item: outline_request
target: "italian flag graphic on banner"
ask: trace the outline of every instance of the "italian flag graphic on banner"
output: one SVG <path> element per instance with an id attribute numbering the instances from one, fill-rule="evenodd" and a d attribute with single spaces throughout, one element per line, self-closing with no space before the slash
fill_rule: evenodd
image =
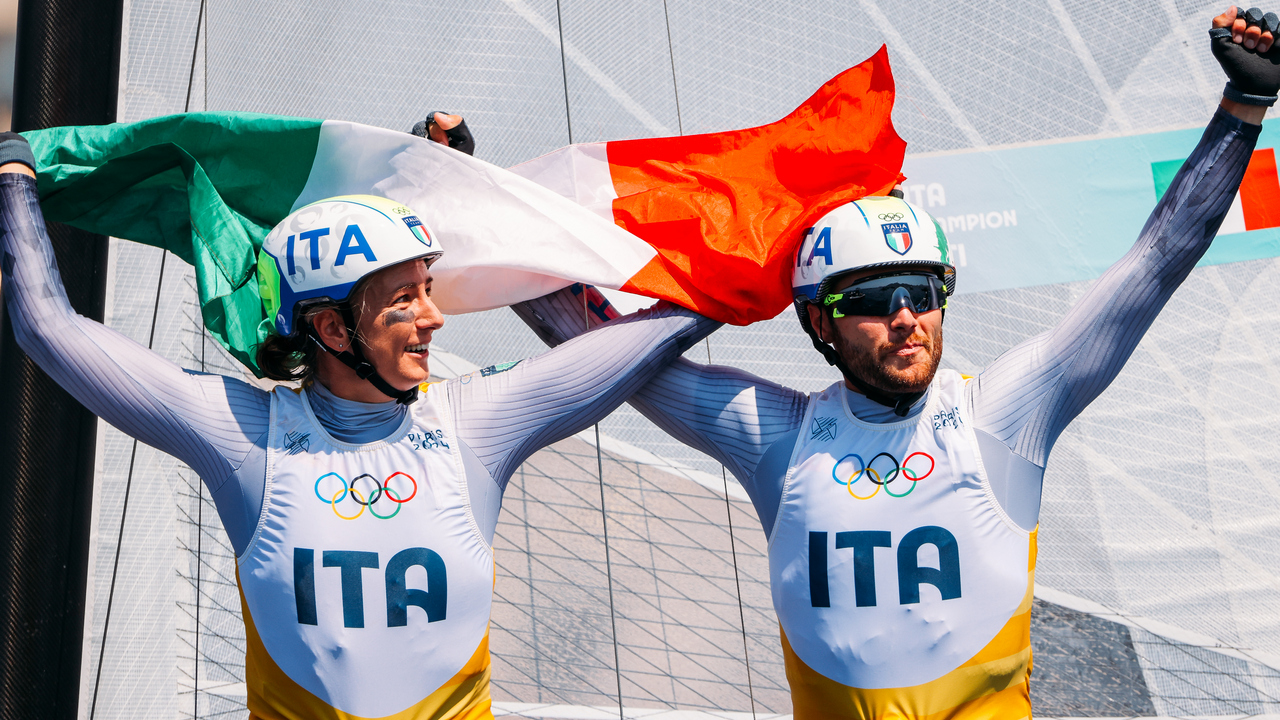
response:
<path id="1" fill-rule="evenodd" d="M 1254 150 L 1239 190 L 1217 234 L 1224 235 L 1280 227 L 1280 178 L 1277 173 L 1277 165 L 1274 147 Z M 1155 186 L 1157 201 L 1163 196 L 1184 160 L 1173 160 L 1152 163 L 1152 173 Z"/>
<path id="2" fill-rule="evenodd" d="M 347 122 L 236 113 L 195 113 L 162 117 L 131 124 L 55 128 L 25 133 L 35 154 L 42 207 L 47 218 L 89 231 L 167 248 L 195 267 L 205 325 L 238 359 L 256 370 L 255 349 L 269 330 L 256 284 L 256 255 L 267 232 L 291 211 L 324 198 L 353 194 L 378 194 L 411 207 L 446 251 L 434 268 L 433 298 L 446 314 L 485 310 L 531 299 L 579 281 L 669 300 L 721 321 L 744 324 L 772 317 L 791 304 L 789 281 L 792 256 L 804 229 L 832 208 L 870 194 L 886 194 L 900 179 L 905 146 L 890 122 L 895 87 L 884 47 L 870 59 L 834 77 L 783 119 L 755 128 L 700 135 L 572 145 L 508 170 L 406 133 Z"/>

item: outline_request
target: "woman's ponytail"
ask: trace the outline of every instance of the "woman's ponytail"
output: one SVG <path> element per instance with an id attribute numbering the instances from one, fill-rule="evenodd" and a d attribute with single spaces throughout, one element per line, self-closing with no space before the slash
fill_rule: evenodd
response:
<path id="1" fill-rule="evenodd" d="M 301 381 L 305 384 L 309 382 L 316 370 L 318 347 L 304 332 L 288 337 L 272 334 L 257 349 L 257 360 L 259 368 L 267 378 L 278 381 Z"/>

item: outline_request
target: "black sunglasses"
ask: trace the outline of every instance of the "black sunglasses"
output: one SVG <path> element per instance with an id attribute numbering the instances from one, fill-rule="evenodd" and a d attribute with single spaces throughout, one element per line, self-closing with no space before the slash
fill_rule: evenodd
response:
<path id="1" fill-rule="evenodd" d="M 830 309 L 834 319 L 850 315 L 877 316 L 893 315 L 904 308 L 918 314 L 946 307 L 947 300 L 946 287 L 940 278 L 935 275 L 921 272 L 912 272 L 868 277 L 854 282 L 842 290 L 824 295 L 822 306 Z"/>

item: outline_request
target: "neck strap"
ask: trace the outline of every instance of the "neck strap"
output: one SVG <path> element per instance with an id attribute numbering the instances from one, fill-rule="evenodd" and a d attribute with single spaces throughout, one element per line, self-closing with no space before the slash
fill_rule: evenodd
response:
<path id="1" fill-rule="evenodd" d="M 885 393 L 861 380 L 846 369 L 840 368 L 846 379 L 867 397 L 875 402 L 893 409 L 895 414 L 900 417 L 905 417 L 916 402 L 925 395 L 925 392 L 898 394 Z"/>
<path id="2" fill-rule="evenodd" d="M 351 351 L 339 351 L 329 347 L 318 337 L 313 328 L 308 328 L 308 337 L 322 349 L 354 371 L 359 378 L 367 381 L 383 394 L 403 405 L 410 405 L 418 399 L 418 385 L 401 392 L 385 381 L 377 372 L 373 365 L 365 358 L 359 343 L 355 336 L 355 323 L 350 307 L 347 303 L 341 303 L 339 307 L 351 339 Z"/>

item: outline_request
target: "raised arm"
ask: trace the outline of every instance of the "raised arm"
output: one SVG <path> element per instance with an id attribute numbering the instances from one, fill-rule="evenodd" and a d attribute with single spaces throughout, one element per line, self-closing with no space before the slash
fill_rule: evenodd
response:
<path id="1" fill-rule="evenodd" d="M 1280 67 L 1271 30 L 1280 28 L 1280 17 L 1254 9 L 1242 13 L 1234 6 L 1214 19 L 1210 35 L 1212 52 L 1229 78 L 1221 104 L 1197 145 L 1154 210 L 1134 246 L 1091 287 L 1053 330 L 1024 342 L 1000 357 L 969 385 L 971 413 L 993 490 L 1013 519 L 1029 530 L 1038 520 L 1043 474 L 1048 455 L 1064 428 L 1113 381 L 1156 316 L 1210 246 L 1236 194 L 1259 135 L 1266 108 L 1275 103 L 1280 86 Z"/>
<path id="2" fill-rule="evenodd" d="M 722 463 L 744 486 L 766 531 L 772 526 L 781 494 L 781 484 L 807 402 L 808 396 L 734 368 L 701 365 L 680 357 L 632 395 L 629 403 L 668 434 Z M 617 315 L 595 288 L 575 286 L 512 307 L 544 342 L 554 347 Z"/>
<path id="3" fill-rule="evenodd" d="M 1039 479 L 1050 451 L 1066 425 L 1111 383 L 1167 301 L 1208 249 L 1239 186 L 1261 128 L 1219 108 L 1202 137 L 1146 223 L 1135 245 L 1090 288 L 1053 330 L 1026 341 L 1002 355 L 970 384 L 973 421 L 980 434 L 984 460 L 990 468 L 996 450 L 993 439 L 1010 451 L 1008 479 L 1011 502 L 1032 525 L 1039 506 Z"/>
<path id="4" fill-rule="evenodd" d="M 0 261 L 8 317 L 20 346 L 47 374 L 95 414 L 130 435 L 182 460 L 198 473 L 209 488 L 233 540 L 243 524 L 251 534 L 261 497 L 249 497 L 237 483 L 227 483 L 266 431 L 269 418 L 268 394 L 240 380 L 190 372 L 105 326 L 79 315 L 71 308 L 61 282 L 41 211 L 34 177 L 21 173 L 22 168 L 10 162 L 0 169 Z M 34 164 L 24 140 L 11 138 L 0 142 L 0 159 Z"/>

